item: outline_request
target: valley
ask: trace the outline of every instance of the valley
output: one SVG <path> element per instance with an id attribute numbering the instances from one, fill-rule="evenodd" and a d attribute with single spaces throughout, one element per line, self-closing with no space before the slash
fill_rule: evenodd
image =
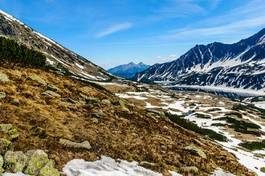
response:
<path id="1" fill-rule="evenodd" d="M 265 121 L 264 78 L 263 50 L 265 29 L 251 37 L 234 44 L 213 43 L 208 45 L 197 45 L 177 60 L 163 64 L 156 64 L 150 67 L 142 63 L 136 64 L 132 63 L 114 68 L 115 76 L 81 56 L 36 31 L 5 12 L 0 11 L 0 45 L 1 49 L 0 68 L 0 175 L 7 176 L 132 176 L 198 176 L 233 176 L 242 175 L 246 176 L 265 175 Z M 134 80 L 138 81 L 127 80 L 120 77 L 132 78 L 135 73 Z"/>

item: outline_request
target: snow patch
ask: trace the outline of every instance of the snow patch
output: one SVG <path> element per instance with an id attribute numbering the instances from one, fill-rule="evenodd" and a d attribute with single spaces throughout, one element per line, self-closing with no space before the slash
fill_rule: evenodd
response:
<path id="1" fill-rule="evenodd" d="M 66 165 L 63 169 L 64 174 L 68 176 L 142 176 L 140 175 L 147 176 L 162 176 L 162 174 L 146 169 L 140 166 L 139 166 L 138 162 L 132 161 L 134 162 L 129 162 L 124 160 L 120 160 L 116 161 L 113 159 L 109 157 L 102 156 L 100 160 L 94 161 L 91 162 L 79 159 L 76 159 L 69 162 Z"/>
<path id="2" fill-rule="evenodd" d="M 29 176 L 22 173 L 4 173 L 3 176 Z"/>

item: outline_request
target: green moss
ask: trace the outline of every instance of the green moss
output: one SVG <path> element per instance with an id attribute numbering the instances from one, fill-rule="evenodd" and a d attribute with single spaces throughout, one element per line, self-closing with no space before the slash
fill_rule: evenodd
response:
<path id="1" fill-rule="evenodd" d="M 0 153 L 3 154 L 7 151 L 12 149 L 12 145 L 11 141 L 8 140 L 4 138 L 0 138 Z"/>
<path id="2" fill-rule="evenodd" d="M 54 165 L 52 161 L 50 161 L 50 162 L 46 164 L 46 166 L 41 169 L 39 175 L 40 176 L 60 176 L 60 172 L 56 169 L 55 170 Z"/>

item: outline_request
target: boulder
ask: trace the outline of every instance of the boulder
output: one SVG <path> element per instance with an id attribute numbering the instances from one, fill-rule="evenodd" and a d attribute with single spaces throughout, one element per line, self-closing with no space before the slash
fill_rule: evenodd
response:
<path id="1" fill-rule="evenodd" d="M 197 167 L 193 166 L 189 166 L 187 167 L 181 167 L 180 170 L 182 173 L 188 174 L 192 174 L 197 175 L 199 171 L 199 169 Z"/>
<path id="2" fill-rule="evenodd" d="M 110 100 L 106 99 L 105 99 L 101 101 L 101 103 L 107 106 L 111 106 L 112 104 Z"/>
<path id="3" fill-rule="evenodd" d="M 4 92 L 0 92 L 0 100 L 6 98 L 6 93 Z"/>
<path id="4" fill-rule="evenodd" d="M 44 92 L 43 91 L 42 95 L 52 98 L 59 98 L 62 96 L 57 93 L 50 90 L 48 90 Z"/>
<path id="5" fill-rule="evenodd" d="M 203 149 L 200 148 L 194 145 L 190 145 L 186 147 L 185 146 L 185 150 L 189 151 L 193 154 L 199 156 L 204 159 L 208 158 L 207 157 L 203 150 Z"/>
<path id="6" fill-rule="evenodd" d="M 15 152 L 11 151 L 7 151 L 5 155 L 4 154 L 5 166 L 7 170 L 13 172 L 11 173 L 23 172 L 24 169 L 27 163 L 27 156 L 21 151 L 17 151 Z"/>
<path id="7" fill-rule="evenodd" d="M 42 79 L 42 78 L 35 74 L 34 74 L 29 77 L 31 80 L 36 82 L 41 85 L 46 86 L 47 85 L 46 81 Z"/>
<path id="8" fill-rule="evenodd" d="M 90 97 L 81 93 L 80 94 L 81 98 L 82 98 L 88 103 L 95 104 L 99 104 L 100 102 L 100 100 L 96 98 L 92 97 Z"/>
<path id="9" fill-rule="evenodd" d="M 75 142 L 65 139 L 60 139 L 59 142 L 60 144 L 66 147 L 79 149 L 83 149 L 90 150 L 92 148 L 89 142 L 88 141 L 80 142 L 82 143 Z"/>
<path id="10" fill-rule="evenodd" d="M 6 83 L 10 81 L 8 76 L 5 74 L 0 72 L 0 83 Z"/>
<path id="11" fill-rule="evenodd" d="M 41 169 L 46 166 L 46 164 L 50 162 L 50 161 L 47 154 L 42 150 L 31 150 L 27 152 L 26 155 L 28 158 L 27 166 L 25 170 L 25 173 L 31 175 L 37 175 L 39 174 Z"/>
<path id="12" fill-rule="evenodd" d="M 60 176 L 60 172 L 56 169 L 54 167 L 54 163 L 53 161 L 49 161 L 40 171 L 38 176 Z"/>
<path id="13" fill-rule="evenodd" d="M 11 141 L 8 140 L 4 138 L 0 138 L 0 154 L 5 154 L 7 151 L 12 149 L 12 145 Z"/>

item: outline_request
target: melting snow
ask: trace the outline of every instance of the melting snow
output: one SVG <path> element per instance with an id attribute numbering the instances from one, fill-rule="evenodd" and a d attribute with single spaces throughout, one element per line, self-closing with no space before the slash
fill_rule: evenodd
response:
<path id="1" fill-rule="evenodd" d="M 124 99 L 130 98 L 140 100 L 146 100 L 147 98 L 141 96 L 133 95 L 123 94 L 119 94 L 117 93 L 116 95 L 121 98 L 126 98 Z"/>
<path id="2" fill-rule="evenodd" d="M 255 102 L 254 105 L 259 108 L 265 109 L 265 102 Z"/>
<path id="3" fill-rule="evenodd" d="M 82 70 L 84 69 L 84 66 L 81 65 L 77 63 L 75 63 L 76 66 Z"/>
<path id="4" fill-rule="evenodd" d="M 1 10 L 0 9 L 0 13 L 2 13 L 5 17 L 7 20 L 11 21 L 15 21 L 25 26 L 26 25 L 14 17 Z"/>
<path id="5" fill-rule="evenodd" d="M 4 173 L 3 176 L 29 176 L 22 173 Z"/>
<path id="6" fill-rule="evenodd" d="M 162 174 L 146 169 L 138 165 L 138 163 L 134 161 L 135 162 L 129 162 L 122 160 L 116 161 L 113 159 L 109 157 L 102 156 L 101 159 L 93 162 L 90 162 L 79 159 L 76 159 L 69 162 L 67 164 L 63 169 L 64 174 L 68 176 L 142 176 L 162 176 Z"/>

